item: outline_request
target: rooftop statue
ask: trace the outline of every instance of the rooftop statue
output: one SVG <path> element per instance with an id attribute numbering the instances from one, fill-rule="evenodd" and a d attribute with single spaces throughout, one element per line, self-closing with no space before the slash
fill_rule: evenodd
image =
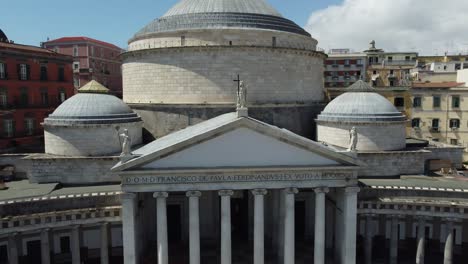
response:
<path id="1" fill-rule="evenodd" d="M 358 137 L 357 132 L 355 127 L 351 127 L 353 128 L 349 131 L 350 137 L 350 142 L 349 146 L 348 151 L 356 151 L 356 147 L 358 142 Z"/>

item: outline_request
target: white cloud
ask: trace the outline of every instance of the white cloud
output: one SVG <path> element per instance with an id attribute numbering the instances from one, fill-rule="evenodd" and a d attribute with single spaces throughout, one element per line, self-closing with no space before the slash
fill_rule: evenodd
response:
<path id="1" fill-rule="evenodd" d="M 468 0 L 345 0 L 341 5 L 331 6 L 325 9 L 317 11 L 311 14 L 306 28 L 319 42 L 319 47 L 326 49 L 335 48 L 349 48 L 359 51 L 367 49 L 370 41 L 375 40 L 378 48 L 382 48 L 388 51 L 417 51 L 424 55 L 437 54 L 442 55 L 446 50 L 450 53 L 468 53 Z"/>

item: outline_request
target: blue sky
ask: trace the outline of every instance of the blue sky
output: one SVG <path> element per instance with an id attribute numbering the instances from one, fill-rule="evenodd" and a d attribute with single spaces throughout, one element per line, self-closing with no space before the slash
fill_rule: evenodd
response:
<path id="1" fill-rule="evenodd" d="M 50 37 L 52 39 L 67 36 L 86 36 L 113 43 L 126 49 L 128 39 L 137 31 L 149 22 L 165 13 L 174 4 L 179 0 L 83 0 L 79 1 L 57 0 L 40 1 L 36 0 L 24 0 L 22 1 L 10 1 L 2 6 L 2 14 L 0 18 L 0 27 L 8 37 L 18 43 L 36 45 Z M 267 0 L 286 17 L 294 21 L 301 26 L 305 26 L 311 13 L 334 4 L 339 4 L 343 0 Z"/>

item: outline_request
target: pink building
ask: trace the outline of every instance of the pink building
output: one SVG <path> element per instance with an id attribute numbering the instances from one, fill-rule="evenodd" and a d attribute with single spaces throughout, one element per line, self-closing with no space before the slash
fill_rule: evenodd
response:
<path id="1" fill-rule="evenodd" d="M 43 47 L 62 54 L 73 56 L 73 73 L 74 85 L 77 89 L 83 86 L 91 80 L 95 80 L 109 88 L 114 95 L 121 97 L 122 93 L 122 89 L 121 60 L 119 56 L 124 50 L 112 44 L 86 37 L 64 37 L 42 43 Z"/>

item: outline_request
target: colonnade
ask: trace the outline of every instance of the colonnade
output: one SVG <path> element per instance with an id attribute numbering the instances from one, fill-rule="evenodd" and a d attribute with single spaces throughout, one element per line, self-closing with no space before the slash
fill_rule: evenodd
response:
<path id="1" fill-rule="evenodd" d="M 425 264 L 426 230 L 426 224 L 427 216 L 417 216 L 416 251 L 416 255 L 415 264 Z M 391 222 L 390 237 L 390 254 L 389 252 L 390 259 L 389 264 L 398 264 L 398 250 L 399 232 L 398 225 L 399 215 L 390 215 Z M 452 264 L 453 254 L 453 247 L 454 239 L 453 235 L 454 231 L 454 219 L 446 218 L 448 219 L 444 219 L 446 224 L 445 236 L 444 257 L 443 264 Z M 365 264 L 372 264 L 372 243 L 374 235 L 373 232 L 372 219 L 375 214 L 367 214 L 365 217 Z"/>
<path id="2" fill-rule="evenodd" d="M 342 228 L 344 232 L 343 237 L 343 242 L 340 243 L 342 254 L 338 263 L 354 264 L 356 257 L 356 233 L 357 211 L 357 193 L 360 189 L 356 187 L 346 187 L 344 191 L 344 203 Z M 133 193 L 125 193 L 122 197 L 122 207 L 124 243 L 124 264 L 131 264 L 138 263 L 139 246 L 135 240 L 137 232 L 135 228 L 136 206 L 137 195 Z M 283 263 L 295 264 L 295 195 L 300 191 L 296 188 L 287 188 L 282 190 L 283 194 L 284 214 L 282 226 L 283 242 Z M 265 264 L 265 244 L 264 239 L 265 235 L 264 198 L 268 191 L 267 189 L 255 189 L 251 191 L 254 201 L 254 219 L 253 223 L 254 235 L 253 256 L 254 264 Z M 315 230 L 314 253 L 314 263 L 319 264 L 325 263 L 325 229 L 326 223 L 325 214 L 326 195 L 329 191 L 329 187 L 314 188 L 315 196 Z M 204 194 L 200 191 L 195 190 L 185 192 L 189 202 L 189 248 L 190 264 L 200 264 L 200 234 L 199 199 Z M 218 194 L 220 198 L 221 225 L 221 264 L 232 264 L 231 215 L 231 198 L 234 194 L 234 190 L 219 190 Z M 157 252 L 159 264 L 168 264 L 167 212 L 166 212 L 168 192 L 155 192 L 152 196 L 156 199 L 157 215 Z"/>
<path id="3" fill-rule="evenodd" d="M 79 225 L 71 226 L 70 233 L 70 245 L 72 264 L 81 264 L 81 258 L 80 254 L 81 242 L 80 236 L 81 228 Z M 45 228 L 40 231 L 41 261 L 42 264 L 49 264 L 52 262 L 51 257 L 51 240 L 52 228 Z M 13 233 L 8 236 L 8 259 L 10 264 L 18 264 L 21 250 L 21 239 L 19 233 Z M 109 264 L 109 223 L 102 223 L 100 226 L 101 237 L 100 246 L 100 256 L 101 264 Z"/>

